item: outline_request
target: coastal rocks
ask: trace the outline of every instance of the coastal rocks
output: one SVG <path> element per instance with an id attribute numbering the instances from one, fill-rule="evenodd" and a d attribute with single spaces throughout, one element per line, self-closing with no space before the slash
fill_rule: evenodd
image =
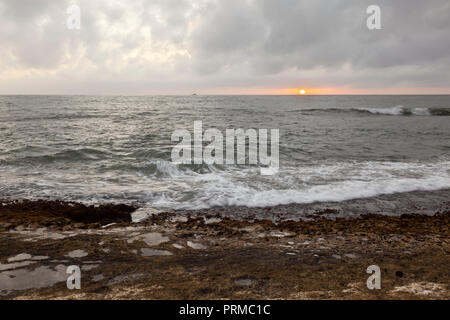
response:
<path id="1" fill-rule="evenodd" d="M 103 280 L 104 279 L 106 278 L 101 274 L 99 274 L 94 276 L 90 279 L 94 282 L 98 282 Z"/>
<path id="2" fill-rule="evenodd" d="M 73 258 L 81 258 L 87 256 L 88 256 L 88 252 L 87 252 L 83 250 L 77 249 L 72 251 L 65 255 L 68 257 Z"/>
<path id="3" fill-rule="evenodd" d="M 81 268 L 81 270 L 85 271 L 89 271 L 94 269 L 100 266 L 97 264 L 86 264 L 88 265 L 83 265 Z"/>
<path id="4" fill-rule="evenodd" d="M 236 286 L 248 287 L 255 283 L 255 280 L 247 278 L 242 278 L 244 279 L 239 279 L 234 281 L 234 284 L 238 285 Z"/>
<path id="5" fill-rule="evenodd" d="M 32 260 L 37 261 L 46 260 L 50 258 L 47 256 L 35 256 L 31 258 Z"/>
<path id="6" fill-rule="evenodd" d="M 8 262 L 15 262 L 19 261 L 28 260 L 32 258 L 33 257 L 29 254 L 23 253 L 10 258 L 8 258 Z"/>
<path id="7" fill-rule="evenodd" d="M 63 231 L 59 232 L 45 228 L 30 229 L 20 228 L 15 228 L 14 230 L 10 230 L 9 233 L 19 235 L 23 237 L 25 241 L 36 242 L 42 240 L 60 240 L 64 239 L 68 237 L 72 237 L 78 235 L 72 231 Z"/>
<path id="8" fill-rule="evenodd" d="M 37 231 L 27 227 L 18 232 L 13 229 L 0 232 L 0 274 L 1 280 L 30 272 L 43 267 L 48 276 L 56 274 L 55 265 L 79 265 L 82 270 L 83 299 L 135 298 L 142 299 L 251 299 L 290 298 L 300 294 L 313 299 L 324 298 L 334 299 L 419 298 L 448 298 L 448 258 L 445 254 L 449 247 L 448 227 L 450 216 L 446 214 L 427 217 L 418 216 L 390 217 L 370 215 L 357 219 L 344 219 L 272 223 L 265 221 L 226 220 L 209 224 L 191 220 L 185 223 L 155 220 L 104 228 L 62 230 L 51 227 Z M 28 292 L 18 291 L 10 281 L 10 291 L 2 291 L 2 298 L 28 298 L 71 299 L 77 292 L 67 290 L 65 283 Z M 368 264 L 377 263 L 382 269 L 382 291 L 368 290 L 366 285 Z M 417 283 L 433 283 L 442 287 L 444 291 L 426 284 L 415 294 L 409 283 L 412 279 Z M 88 254 L 87 258 L 75 258 L 65 256 L 77 248 Z M 292 234 L 284 237 L 271 236 L 280 232 Z M 358 284 L 354 291 L 344 291 L 352 289 L 350 281 Z M 27 241 L 33 231 L 36 241 Z M 38 254 L 46 254 L 52 258 L 47 259 Z M 64 236 L 57 239 L 55 232 Z M 265 237 L 255 237 L 263 232 Z M 401 270 L 403 277 L 396 275 Z M 18 260 L 9 263 L 7 259 Z"/>
<path id="9" fill-rule="evenodd" d="M 108 228 L 117 224 L 118 223 L 110 223 L 105 225 L 104 225 L 100 228 L 104 229 Z"/>
<path id="10" fill-rule="evenodd" d="M 281 238 L 286 237 L 293 236 L 293 234 L 288 232 L 287 232 L 274 231 L 270 233 L 271 238 L 272 237 Z"/>
<path id="11" fill-rule="evenodd" d="M 36 262 L 32 261 L 20 261 L 22 262 L 18 262 L 5 264 L 0 263 L 0 271 L 3 271 L 15 269 L 27 266 Z"/>
<path id="12" fill-rule="evenodd" d="M 126 222 L 132 222 L 131 215 L 137 208 L 133 206 L 122 204 L 108 204 L 96 206 L 87 206 L 81 203 L 58 201 L 38 200 L 34 201 L 28 200 L 22 201 L 12 201 L 3 203 L 0 219 L 3 223 L 8 223 L 10 227 L 24 225 L 56 226 L 61 227 L 67 225 L 82 224 L 79 226 L 92 227 L 99 227 L 113 223 Z"/>
<path id="13" fill-rule="evenodd" d="M 108 282 L 108 285 L 115 285 L 124 282 L 133 282 L 138 280 L 144 277 L 144 274 L 137 273 L 139 274 L 124 275 L 120 275 L 115 277 Z"/>
<path id="14" fill-rule="evenodd" d="M 206 218 L 205 216 L 205 220 L 204 223 L 208 225 L 208 224 L 219 223 L 223 220 L 220 218 L 211 217 L 213 218 Z"/>
<path id="15" fill-rule="evenodd" d="M 11 271 L 7 271 L 0 273 L 0 295 L 4 294 L 12 290 L 23 290 L 27 289 L 48 287 L 60 282 L 66 281 L 67 277 L 66 270 L 66 266 L 62 265 L 59 265 L 54 268 L 43 266 L 37 268 L 33 270 L 20 269 Z"/>
<path id="16" fill-rule="evenodd" d="M 208 247 L 204 245 L 199 243 L 195 243 L 190 241 L 187 241 L 187 246 L 188 246 L 193 249 L 198 250 L 206 249 Z"/>
<path id="17" fill-rule="evenodd" d="M 170 251 L 164 250 L 151 249 L 147 248 L 142 248 L 141 251 L 141 255 L 145 257 L 154 256 L 168 256 L 173 255 Z"/>
<path id="18" fill-rule="evenodd" d="M 403 293 L 414 294 L 412 295 L 423 296 L 440 297 L 446 295 L 446 290 L 444 285 L 436 283 L 426 282 L 416 282 L 403 286 L 399 286 L 390 291 L 391 294 Z"/>
<path id="19" fill-rule="evenodd" d="M 151 208 L 140 208 L 135 211 L 131 213 L 131 216 L 132 222 L 138 223 L 144 221 L 149 218 L 155 215 L 157 215 L 162 212 L 161 211 Z"/>
<path id="20" fill-rule="evenodd" d="M 11 257 L 7 259 L 8 263 L 9 264 L 4 264 L 0 263 L 0 271 L 12 270 L 25 267 L 30 265 L 36 263 L 36 261 L 40 261 L 49 259 L 49 257 L 47 256 L 33 256 L 29 254 L 25 253 L 22 253 L 15 256 Z"/>
<path id="21" fill-rule="evenodd" d="M 135 241 L 143 241 L 149 246 L 157 246 L 170 240 L 169 238 L 164 236 L 163 237 L 161 233 L 154 232 L 150 232 L 152 233 L 149 233 L 138 235 L 132 238 L 127 241 L 128 243 L 132 243 Z"/>

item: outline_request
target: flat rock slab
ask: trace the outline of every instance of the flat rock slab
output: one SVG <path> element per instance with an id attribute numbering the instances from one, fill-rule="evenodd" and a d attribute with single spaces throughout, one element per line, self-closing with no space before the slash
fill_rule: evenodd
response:
<path id="1" fill-rule="evenodd" d="M 164 250 L 151 249 L 147 248 L 142 248 L 141 251 L 141 255 L 146 257 L 151 256 L 166 256 L 173 255 L 170 251 Z"/>
<path id="2" fill-rule="evenodd" d="M 77 249 L 79 250 L 76 250 L 69 252 L 66 256 L 73 258 L 81 258 L 87 256 L 88 256 L 88 252 L 87 252 L 83 250 Z"/>

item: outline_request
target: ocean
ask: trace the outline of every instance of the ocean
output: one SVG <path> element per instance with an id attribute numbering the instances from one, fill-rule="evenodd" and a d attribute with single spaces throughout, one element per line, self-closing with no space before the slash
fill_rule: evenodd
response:
<path id="1" fill-rule="evenodd" d="M 0 199 L 57 199 L 87 203 L 135 203 L 142 207 L 164 210 L 243 206 L 252 207 L 266 207 L 284 204 L 307 204 L 321 202 L 335 202 L 408 192 L 446 190 L 450 189 L 450 96 L 197 96 L 0 96 Z M 171 152 L 176 143 L 170 140 L 174 129 L 193 130 L 194 121 L 203 121 L 203 129 L 216 128 L 224 133 L 226 129 L 279 129 L 280 168 L 278 174 L 263 176 L 256 165 L 240 165 L 174 164 L 171 160 Z"/>

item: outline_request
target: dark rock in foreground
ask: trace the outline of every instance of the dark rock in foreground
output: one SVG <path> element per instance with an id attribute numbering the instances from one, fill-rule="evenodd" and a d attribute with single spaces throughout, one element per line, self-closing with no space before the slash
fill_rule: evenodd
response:
<path id="1" fill-rule="evenodd" d="M 131 213 L 136 210 L 136 207 L 123 204 L 107 204 L 96 206 L 93 205 L 89 206 L 79 203 L 71 202 L 39 200 L 36 201 L 24 200 L 22 201 L 14 201 L 4 202 L 0 209 L 0 222 L 11 224 L 10 226 L 35 224 L 44 225 L 55 225 L 62 226 L 68 224 L 78 223 L 87 224 L 99 224 L 103 225 L 111 223 L 126 222 L 131 222 Z"/>

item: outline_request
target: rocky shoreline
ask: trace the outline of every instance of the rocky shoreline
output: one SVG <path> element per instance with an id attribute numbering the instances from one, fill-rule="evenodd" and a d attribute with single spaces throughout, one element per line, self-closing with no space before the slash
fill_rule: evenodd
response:
<path id="1" fill-rule="evenodd" d="M 221 207 L 180 215 L 176 212 L 162 212 L 136 224 L 132 222 L 132 214 L 137 208 L 133 206 L 110 204 L 96 207 L 57 201 L 3 201 L 0 207 L 0 299 L 450 299 L 450 242 L 450 207 L 444 207 L 431 216 L 412 212 L 390 216 L 368 213 L 349 220 L 338 216 L 331 220 L 332 210 L 318 212 L 315 219 L 294 221 L 290 220 L 274 221 L 270 219 L 233 219 L 219 214 Z M 81 290 L 69 290 L 66 285 L 67 269 L 71 264 L 81 268 Z M 369 275 L 365 270 L 371 265 L 378 265 L 381 270 L 381 290 L 369 290 L 365 284 Z M 297 205 L 266 208 L 273 211 L 298 210 Z M 223 208 L 224 212 L 240 208 Z"/>

